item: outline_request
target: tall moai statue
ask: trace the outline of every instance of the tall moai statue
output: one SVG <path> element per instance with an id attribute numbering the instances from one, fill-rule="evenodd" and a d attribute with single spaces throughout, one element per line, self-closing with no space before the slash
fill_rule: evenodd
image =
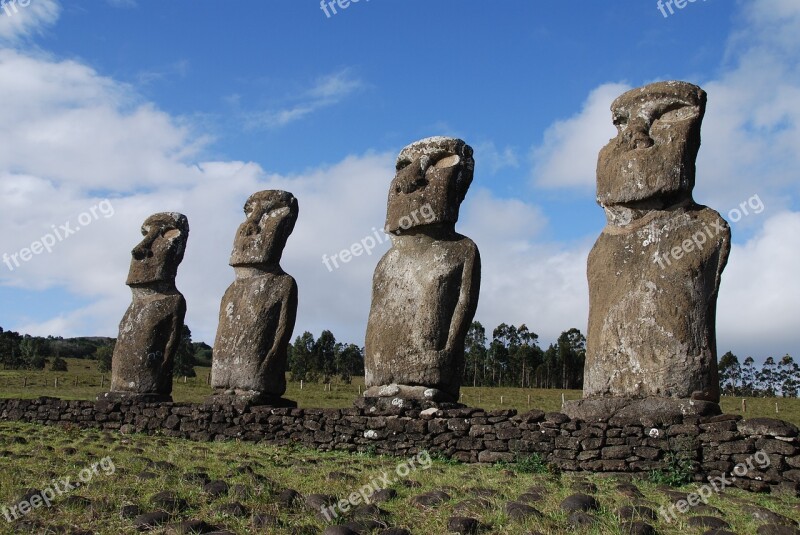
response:
<path id="1" fill-rule="evenodd" d="M 715 325 L 716 304 L 721 275 L 729 256 L 731 237 L 730 228 L 716 211 L 694 202 L 692 193 L 695 183 L 695 162 L 700 145 L 700 131 L 707 98 L 703 89 L 685 82 L 672 81 L 655 83 L 626 92 L 614 101 L 611 108 L 618 135 L 600 151 L 597 168 L 597 200 L 606 212 L 607 224 L 588 257 L 590 304 L 583 397 L 668 398 L 718 403 L 720 395 L 717 365 Z"/>
<path id="2" fill-rule="evenodd" d="M 119 326 L 119 332 L 112 358 L 111 392 L 101 395 L 99 399 L 133 399 L 146 402 L 171 401 L 173 364 L 181 340 L 186 310 L 186 301 L 175 285 L 177 270 L 183 258 L 189 233 L 189 227 L 187 217 L 178 213 L 157 213 L 147 218 L 141 228 L 144 238 L 132 251 L 132 259 L 126 284 L 131 288 L 133 299 Z"/>
<path id="3" fill-rule="evenodd" d="M 292 406 L 297 404 L 281 398 L 286 389 L 287 350 L 295 324 L 298 301 L 298 289 L 294 278 L 283 271 L 280 262 L 285 245 L 294 228 L 299 212 L 297 199 L 290 193 L 276 190 L 268 190 L 253 194 L 244 205 L 246 220 L 238 227 L 229 264 L 234 267 L 236 279 L 228 288 L 221 301 L 219 323 L 213 350 L 212 385 L 216 393 L 209 401 Z"/>
<path id="4" fill-rule="evenodd" d="M 403 149 L 398 156 L 395 176 L 390 186 L 385 231 L 391 236 L 392 246 L 379 262 L 374 273 L 371 306 L 366 336 L 365 359 L 367 398 L 400 398 L 436 402 L 457 402 L 464 365 L 465 338 L 477 307 L 480 283 L 480 257 L 476 243 L 455 231 L 460 206 L 473 179 L 474 165 L 472 148 L 459 138 L 433 137 L 416 142 Z"/>

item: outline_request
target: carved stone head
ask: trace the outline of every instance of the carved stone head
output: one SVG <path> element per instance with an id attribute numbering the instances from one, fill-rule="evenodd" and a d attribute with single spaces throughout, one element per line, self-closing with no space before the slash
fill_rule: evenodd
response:
<path id="1" fill-rule="evenodd" d="M 132 259 L 126 284 L 130 286 L 138 286 L 162 282 L 174 283 L 178 267 L 183 259 L 189 232 L 188 220 L 185 215 L 173 212 L 153 214 L 143 222 L 141 229 L 144 238 L 132 251 Z"/>
<path id="2" fill-rule="evenodd" d="M 243 207 L 247 218 L 238 228 L 230 260 L 230 266 L 253 266 L 278 264 L 287 241 L 294 228 L 299 212 L 297 199 L 289 192 L 277 190 L 265 190 L 251 195 Z"/>
<path id="3" fill-rule="evenodd" d="M 695 161 L 700 145 L 700 130 L 707 99 L 706 93 L 699 86 L 679 81 L 666 81 L 652 84 L 626 92 L 613 102 L 611 109 L 618 134 L 599 153 L 597 169 L 597 200 L 603 207 L 642 203 L 656 209 L 690 197 L 695 181 Z"/>
<path id="4" fill-rule="evenodd" d="M 411 144 L 403 149 L 398 156 L 396 166 L 397 171 L 390 187 L 385 231 L 401 234 L 410 228 L 437 223 L 456 223 L 460 206 L 473 179 L 474 168 L 473 149 L 462 140 L 444 137 L 431 137 Z"/>

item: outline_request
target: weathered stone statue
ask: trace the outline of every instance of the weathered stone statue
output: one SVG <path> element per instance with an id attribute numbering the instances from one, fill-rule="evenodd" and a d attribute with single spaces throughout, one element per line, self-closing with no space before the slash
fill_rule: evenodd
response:
<path id="1" fill-rule="evenodd" d="M 295 323 L 298 300 L 298 290 L 294 278 L 284 272 L 279 263 L 288 238 L 293 231 L 298 215 L 298 202 L 291 193 L 275 190 L 268 190 L 253 194 L 244 205 L 246 220 L 240 225 L 235 238 L 230 264 L 235 270 L 236 280 L 229 286 L 221 302 L 218 328 L 213 352 L 212 383 L 216 393 L 212 401 L 239 401 L 257 404 L 288 405 L 293 403 L 280 399 L 286 389 L 287 350 Z"/>
<path id="2" fill-rule="evenodd" d="M 100 398 L 111 399 L 133 398 L 142 401 L 171 401 L 173 363 L 181 338 L 186 310 L 185 297 L 174 287 L 178 267 L 183 258 L 189 233 L 187 217 L 178 213 L 157 213 L 147 218 L 142 226 L 143 239 L 132 251 L 132 259 L 126 284 L 132 288 L 133 300 L 121 322 L 112 360 L 111 392 L 105 394 Z"/>
<path id="3" fill-rule="evenodd" d="M 397 173 L 390 187 L 385 231 L 391 235 L 392 247 L 380 261 L 374 273 L 372 299 L 366 337 L 365 358 L 367 398 L 387 397 L 450 402 L 457 402 L 463 369 L 465 338 L 477 306 L 480 282 L 480 259 L 478 249 L 472 240 L 455 232 L 459 209 L 473 177 L 474 164 L 472 148 L 459 139 L 435 137 L 416 142 L 403 149 L 397 158 Z"/>
<path id="4" fill-rule="evenodd" d="M 695 182 L 695 161 L 700 145 L 700 129 L 706 105 L 706 92 L 693 84 L 672 81 L 655 83 L 625 93 L 612 103 L 613 118 L 619 134 L 600 151 L 597 169 L 597 200 L 606 212 L 607 224 L 588 257 L 590 304 L 584 386 L 584 398 L 609 397 L 640 399 L 650 397 L 694 400 L 685 407 L 720 401 L 716 356 L 715 316 L 720 277 L 729 256 L 731 235 L 729 227 L 716 211 L 695 203 L 691 195 Z"/>

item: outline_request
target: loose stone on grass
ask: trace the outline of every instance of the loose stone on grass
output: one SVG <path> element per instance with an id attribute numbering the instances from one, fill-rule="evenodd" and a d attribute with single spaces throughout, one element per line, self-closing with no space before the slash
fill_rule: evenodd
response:
<path id="1" fill-rule="evenodd" d="M 634 522 L 626 522 L 621 525 L 621 533 L 625 535 L 656 535 L 657 533 L 655 529 L 650 525 L 644 522 L 640 521 L 636 521 Z"/>
<path id="2" fill-rule="evenodd" d="M 382 489 L 376 492 L 370 496 L 369 501 L 372 503 L 382 503 L 397 498 L 397 490 L 388 488 L 390 489 Z"/>
<path id="3" fill-rule="evenodd" d="M 334 526 L 329 526 L 324 530 L 323 535 L 360 535 L 359 533 L 353 530 L 346 526 L 340 525 Z"/>
<path id="4" fill-rule="evenodd" d="M 427 508 L 435 507 L 451 499 L 450 495 L 442 491 L 431 491 L 414 497 L 411 501 L 412 504 L 418 507 Z"/>
<path id="5" fill-rule="evenodd" d="M 167 527 L 167 533 L 178 535 L 201 534 L 210 534 L 218 531 L 217 527 L 208 524 L 204 521 L 200 520 L 187 520 L 176 524 L 172 524 Z"/>
<path id="6" fill-rule="evenodd" d="M 204 490 L 207 494 L 213 498 L 217 498 L 224 495 L 227 495 L 229 490 L 229 485 L 224 481 L 220 480 L 216 480 L 209 483 L 204 486 Z"/>
<path id="7" fill-rule="evenodd" d="M 231 516 L 239 518 L 245 517 L 249 515 L 249 511 L 245 506 L 238 502 L 233 502 L 231 503 L 227 503 L 222 505 L 217 508 L 217 512 L 222 515 Z"/>
<path id="8" fill-rule="evenodd" d="M 461 535 L 472 535 L 478 533 L 480 526 L 479 520 L 469 517 L 454 516 L 449 518 L 448 523 L 448 531 L 452 533 L 457 533 Z"/>
<path id="9" fill-rule="evenodd" d="M 578 529 L 585 529 L 590 527 L 596 522 L 596 518 L 593 516 L 581 511 L 574 511 L 570 513 L 567 520 L 569 525 L 573 528 Z"/>
<path id="10" fill-rule="evenodd" d="M 599 504 L 594 497 L 584 494 L 574 494 L 566 498 L 561 502 L 560 507 L 563 510 L 568 512 L 577 511 L 587 511 L 599 509 Z"/>
<path id="11" fill-rule="evenodd" d="M 541 517 L 542 513 L 536 509 L 528 505 L 521 503 L 512 501 L 505 504 L 504 510 L 508 517 L 513 520 L 524 520 L 533 517 Z"/>
<path id="12" fill-rule="evenodd" d="M 292 489 L 286 489 L 279 494 L 277 501 L 280 509 L 292 509 L 298 505 L 302 499 L 302 496 L 296 491 Z"/>
<path id="13" fill-rule="evenodd" d="M 143 514 L 136 517 L 133 522 L 137 530 L 142 531 L 149 531 L 165 523 L 169 520 L 170 516 L 167 512 L 163 511 L 154 512 Z"/>
<path id="14" fill-rule="evenodd" d="M 689 526 L 701 528 L 724 529 L 730 528 L 730 525 L 725 521 L 719 518 L 710 516 L 694 516 L 688 518 L 687 523 Z"/>
<path id="15" fill-rule="evenodd" d="M 657 519 L 657 513 L 651 508 L 644 506 L 622 506 L 617 513 L 622 520 L 636 520 L 640 519 L 655 520 Z"/>

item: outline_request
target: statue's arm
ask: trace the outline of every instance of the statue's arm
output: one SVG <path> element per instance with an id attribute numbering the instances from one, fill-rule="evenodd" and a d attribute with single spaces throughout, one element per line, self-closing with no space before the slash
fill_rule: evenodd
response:
<path id="1" fill-rule="evenodd" d="M 718 291 L 721 281 L 721 275 L 727 264 L 731 248 L 731 241 L 732 239 L 730 227 L 724 219 L 722 220 L 725 225 L 725 230 L 722 234 L 720 242 L 720 248 L 716 271 L 714 288 Z"/>
<path id="2" fill-rule="evenodd" d="M 298 302 L 298 288 L 295 280 L 292 277 L 289 293 L 281 300 L 278 328 L 271 348 L 269 354 L 274 355 L 283 347 L 287 346 L 291 338 L 295 324 Z M 270 359 L 265 359 L 265 362 Z"/>
<path id="3" fill-rule="evenodd" d="M 186 311 L 187 309 L 185 300 L 181 295 L 179 302 L 178 308 L 172 316 L 170 336 L 165 348 L 162 365 L 166 366 L 169 362 L 173 361 L 179 347 L 181 340 Z"/>
<path id="4" fill-rule="evenodd" d="M 449 352 L 453 348 L 457 339 L 464 336 L 468 327 L 464 325 L 464 319 L 469 315 L 473 315 L 477 306 L 479 295 L 480 286 L 481 266 L 480 255 L 477 248 L 473 243 L 474 250 L 474 254 L 470 254 L 463 265 L 462 272 L 462 277 L 458 301 L 453 314 L 449 328 L 447 344 L 446 348 Z"/>

